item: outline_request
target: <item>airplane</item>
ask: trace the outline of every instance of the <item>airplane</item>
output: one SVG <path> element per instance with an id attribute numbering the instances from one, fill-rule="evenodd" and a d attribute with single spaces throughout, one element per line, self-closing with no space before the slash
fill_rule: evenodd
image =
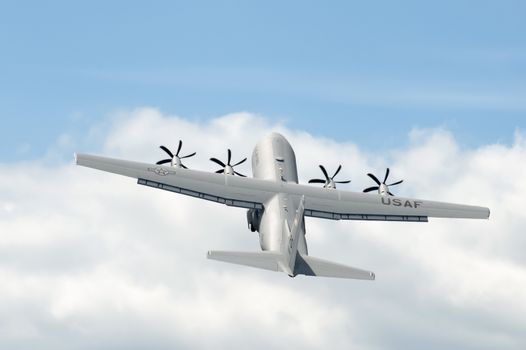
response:
<path id="1" fill-rule="evenodd" d="M 240 208 L 247 209 L 248 228 L 254 232 L 258 231 L 261 251 L 257 252 L 227 251 L 208 251 L 206 258 L 285 273 L 292 277 L 299 275 L 369 280 L 375 280 L 375 273 L 318 258 L 308 255 L 305 225 L 305 216 L 333 220 L 358 220 L 412 222 L 427 222 L 429 217 L 440 218 L 459 218 L 488 219 L 491 211 L 485 207 L 465 205 L 398 197 L 392 194 L 389 187 L 403 182 L 385 184 L 390 173 L 388 168 L 382 182 L 374 174 L 367 174 L 377 184 L 360 192 L 343 191 L 336 188 L 336 183 L 347 183 L 351 181 L 334 181 L 341 168 L 341 164 L 331 178 L 324 167 L 320 165 L 325 179 L 313 179 L 308 182 L 323 184 L 323 188 L 298 183 L 295 153 L 286 138 L 278 133 L 272 133 L 258 142 L 252 153 L 252 179 L 233 169 L 247 160 L 246 158 L 232 165 L 232 154 L 229 148 L 226 163 L 216 158 L 210 159 L 220 167 L 215 173 L 190 169 L 181 163 L 183 159 L 195 156 L 195 152 L 185 156 L 179 156 L 183 141 L 179 141 L 177 152 L 173 154 L 167 147 L 160 146 L 170 157 L 153 164 L 109 158 L 85 154 L 75 154 L 76 164 L 137 179 L 138 184 Z"/>

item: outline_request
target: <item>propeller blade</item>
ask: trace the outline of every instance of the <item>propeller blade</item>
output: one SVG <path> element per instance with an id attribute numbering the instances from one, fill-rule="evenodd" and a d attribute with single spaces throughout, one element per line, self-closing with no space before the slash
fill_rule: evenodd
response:
<path id="1" fill-rule="evenodd" d="M 388 193 L 390 196 L 394 196 L 394 194 L 392 194 L 392 193 L 388 191 Z"/>
<path id="2" fill-rule="evenodd" d="M 370 187 L 366 189 L 363 190 L 364 193 L 370 192 L 376 190 L 380 189 L 379 188 L 378 186 L 373 186 L 375 187 Z"/>
<path id="3" fill-rule="evenodd" d="M 188 169 L 185 165 L 181 164 L 181 167 L 185 169 Z"/>
<path id="4" fill-rule="evenodd" d="M 173 160 L 171 159 L 166 159 L 159 161 L 155 164 L 159 165 L 167 163 L 169 163 Z"/>
<path id="5" fill-rule="evenodd" d="M 318 183 L 325 184 L 326 182 L 326 180 L 318 179 L 312 179 L 307 182 L 309 183 Z"/>
<path id="6" fill-rule="evenodd" d="M 182 159 L 192 157 L 196 155 L 196 152 L 193 153 L 179 158 Z"/>
<path id="7" fill-rule="evenodd" d="M 223 167 L 227 166 L 223 163 L 223 162 L 216 158 L 210 158 L 210 160 Z"/>
<path id="8" fill-rule="evenodd" d="M 330 179 L 326 170 L 323 166 L 324 165 L 319 165 L 319 166 L 323 173 L 327 181 L 327 183 Z"/>
<path id="9" fill-rule="evenodd" d="M 232 150 L 228 149 L 228 159 L 227 164 L 230 165 L 231 159 L 231 151 Z"/>
<path id="10" fill-rule="evenodd" d="M 223 173 L 224 171 L 224 169 L 219 169 L 221 170 L 216 171 L 216 173 Z"/>
<path id="11" fill-rule="evenodd" d="M 176 156 L 178 156 L 180 151 L 182 147 L 182 140 L 179 140 L 179 143 L 178 148 L 176 154 Z"/>
<path id="12" fill-rule="evenodd" d="M 351 181 L 352 180 L 347 180 L 345 181 L 337 181 L 334 183 L 343 184 L 350 183 Z"/>
<path id="13" fill-rule="evenodd" d="M 381 183 L 376 176 L 370 173 L 366 174 L 374 181 L 379 185 L 381 185 Z"/>
<path id="14" fill-rule="evenodd" d="M 242 177 L 246 177 L 246 176 L 242 174 L 235 171 L 234 172 L 235 174 Z"/>
<path id="15" fill-rule="evenodd" d="M 331 179 L 335 179 L 334 178 L 340 171 L 342 167 L 342 165 L 339 165 L 339 166 L 334 174 Z"/>
<path id="16" fill-rule="evenodd" d="M 384 185 L 389 175 L 390 169 L 388 168 L 387 167 L 385 177 L 383 183 Z"/>
<path id="17" fill-rule="evenodd" d="M 173 153 L 166 147 L 162 145 L 159 147 L 164 151 L 172 158 L 174 157 Z"/>
<path id="18" fill-rule="evenodd" d="M 247 160 L 247 158 L 244 158 L 244 159 L 233 165 L 231 166 L 234 167 L 241 164 Z"/>
<path id="19" fill-rule="evenodd" d="M 387 185 L 390 186 L 397 185 L 403 182 L 403 180 L 400 180 L 400 181 Z"/>

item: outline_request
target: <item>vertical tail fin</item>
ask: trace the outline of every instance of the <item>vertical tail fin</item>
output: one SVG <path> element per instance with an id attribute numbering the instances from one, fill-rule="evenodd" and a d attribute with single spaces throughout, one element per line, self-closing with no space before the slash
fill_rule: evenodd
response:
<path id="1" fill-rule="evenodd" d="M 293 272 L 295 268 L 297 252 L 299 240 L 299 235 L 301 231 L 302 223 L 304 212 L 304 206 L 305 198 L 306 197 L 302 196 L 291 227 L 289 234 L 289 243 L 285 252 L 285 254 L 287 257 L 286 262 L 287 264 L 285 268 L 286 269 L 288 268 L 289 275 L 293 275 Z"/>

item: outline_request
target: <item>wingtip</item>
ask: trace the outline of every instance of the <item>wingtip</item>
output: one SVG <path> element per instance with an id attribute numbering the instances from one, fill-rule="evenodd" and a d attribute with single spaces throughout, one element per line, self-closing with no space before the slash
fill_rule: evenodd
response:
<path id="1" fill-rule="evenodd" d="M 73 157 L 74 155 L 74 163 L 77 164 L 78 164 L 77 154 L 75 151 Z"/>

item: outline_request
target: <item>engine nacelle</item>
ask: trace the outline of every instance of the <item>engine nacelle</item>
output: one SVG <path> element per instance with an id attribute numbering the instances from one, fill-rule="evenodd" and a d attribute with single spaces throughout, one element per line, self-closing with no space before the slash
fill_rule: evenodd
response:
<path id="1" fill-rule="evenodd" d="M 260 224 L 263 212 L 263 210 L 259 209 L 249 209 L 247 212 L 247 218 L 248 228 L 253 232 L 259 231 Z"/>

